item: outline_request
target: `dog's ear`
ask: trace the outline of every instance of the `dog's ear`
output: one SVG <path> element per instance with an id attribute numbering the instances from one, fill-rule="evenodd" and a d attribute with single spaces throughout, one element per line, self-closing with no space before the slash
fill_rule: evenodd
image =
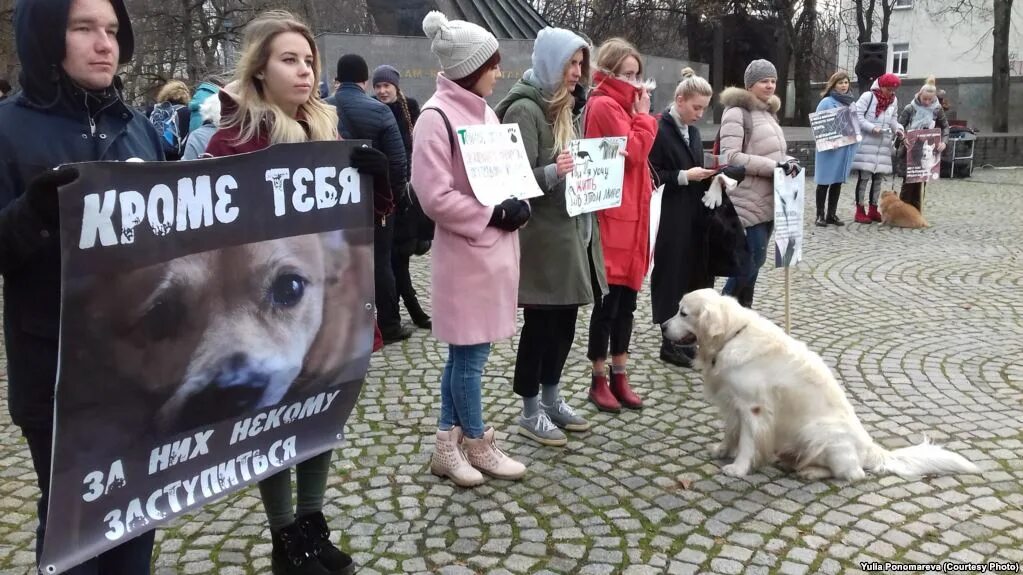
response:
<path id="1" fill-rule="evenodd" d="M 705 338 L 711 342 L 722 337 L 727 329 L 726 323 L 727 313 L 726 307 L 728 303 L 724 298 L 720 298 L 713 300 L 704 300 L 700 308 L 698 322 Z"/>

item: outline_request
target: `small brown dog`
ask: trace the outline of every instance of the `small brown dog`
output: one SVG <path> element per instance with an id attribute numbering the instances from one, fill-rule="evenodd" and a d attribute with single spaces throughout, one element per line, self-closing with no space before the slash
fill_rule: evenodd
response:
<path id="1" fill-rule="evenodd" d="M 894 191 L 889 190 L 882 192 L 879 203 L 879 207 L 883 223 L 896 227 L 911 228 L 915 229 L 929 227 L 928 222 L 916 208 L 902 201 Z"/>

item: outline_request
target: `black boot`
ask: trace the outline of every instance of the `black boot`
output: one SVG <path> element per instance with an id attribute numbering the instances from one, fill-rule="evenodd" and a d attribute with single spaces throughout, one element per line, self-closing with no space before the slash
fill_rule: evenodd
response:
<path id="1" fill-rule="evenodd" d="M 839 219 L 836 214 L 841 190 L 841 184 L 835 184 L 830 187 L 827 203 L 827 215 L 825 219 L 827 224 L 838 226 L 844 226 L 844 222 Z"/>
<path id="2" fill-rule="evenodd" d="M 397 327 L 381 328 L 381 334 L 384 345 L 395 343 L 409 339 L 413 334 L 413 330 L 407 326 L 399 324 Z"/>
<path id="3" fill-rule="evenodd" d="M 815 225 L 819 227 L 827 227 L 827 222 L 825 216 L 825 205 L 828 189 L 828 185 L 818 185 L 816 189 L 816 216 Z"/>
<path id="4" fill-rule="evenodd" d="M 422 308 L 414 294 L 411 298 L 405 299 L 405 306 L 414 324 L 418 327 L 424 329 L 432 329 L 432 322 L 430 317 Z"/>
<path id="5" fill-rule="evenodd" d="M 665 362 L 676 366 L 689 368 L 692 367 L 692 356 L 685 352 L 689 346 L 662 338 L 662 342 L 660 350 L 660 359 Z"/>
<path id="6" fill-rule="evenodd" d="M 329 527 L 321 511 L 299 517 L 297 522 L 300 526 L 305 537 L 313 548 L 313 552 L 323 567 L 328 570 L 331 575 L 352 575 L 355 571 L 355 564 L 351 556 L 339 549 L 331 543 Z"/>
<path id="7" fill-rule="evenodd" d="M 299 524 L 295 522 L 277 531 L 272 533 L 272 574 L 277 575 L 332 575 L 329 571 L 323 566 L 314 554 L 314 547 L 303 534 Z"/>

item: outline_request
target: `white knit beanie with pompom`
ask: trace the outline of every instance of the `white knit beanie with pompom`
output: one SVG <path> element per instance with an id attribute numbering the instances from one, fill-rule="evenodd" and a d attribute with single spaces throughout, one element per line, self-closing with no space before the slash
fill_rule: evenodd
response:
<path id="1" fill-rule="evenodd" d="M 444 14 L 438 11 L 430 11 L 423 20 L 423 31 L 432 41 L 431 50 L 438 58 L 444 74 L 450 79 L 455 80 L 469 76 L 483 65 L 498 49 L 498 42 L 495 36 L 482 27 L 469 22 L 457 20 L 449 21 Z"/>

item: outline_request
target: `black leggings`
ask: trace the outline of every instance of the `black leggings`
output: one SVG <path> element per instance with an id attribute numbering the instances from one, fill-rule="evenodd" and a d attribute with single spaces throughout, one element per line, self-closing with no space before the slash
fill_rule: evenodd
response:
<path id="1" fill-rule="evenodd" d="M 578 312 L 578 306 L 550 308 L 524 308 L 524 323 L 521 331 L 517 353 L 514 375 L 514 392 L 523 397 L 535 397 L 539 392 L 540 385 L 558 385 L 573 342 Z"/>
<path id="2" fill-rule="evenodd" d="M 834 183 L 832 184 L 818 184 L 816 190 L 816 208 L 818 218 L 831 217 L 835 216 L 841 190 L 843 183 Z"/>
<path id="3" fill-rule="evenodd" d="M 628 353 L 632 334 L 634 315 L 637 305 L 637 292 L 626 286 L 610 285 L 608 294 L 603 297 L 597 297 L 592 312 L 589 328 L 589 339 L 587 357 L 592 361 L 607 359 L 610 343 L 610 354 L 614 356 Z"/>

